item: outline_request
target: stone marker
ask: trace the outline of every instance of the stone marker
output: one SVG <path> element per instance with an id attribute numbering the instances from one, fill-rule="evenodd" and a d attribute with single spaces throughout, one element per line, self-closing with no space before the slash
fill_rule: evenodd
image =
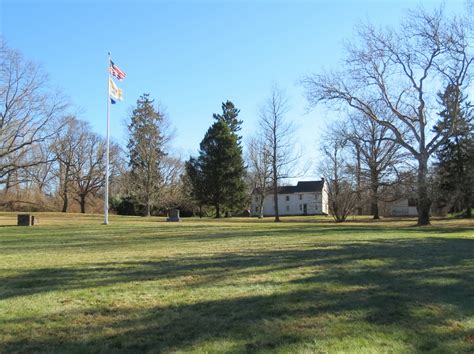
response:
<path id="1" fill-rule="evenodd" d="M 17 225 L 20 226 L 29 226 L 33 225 L 32 218 L 30 214 L 18 214 L 17 219 Z M 34 221 L 34 218 L 33 219 Z"/>
<path id="2" fill-rule="evenodd" d="M 168 222 L 180 222 L 180 213 L 179 209 L 173 209 L 169 211 L 169 215 L 167 219 Z"/>

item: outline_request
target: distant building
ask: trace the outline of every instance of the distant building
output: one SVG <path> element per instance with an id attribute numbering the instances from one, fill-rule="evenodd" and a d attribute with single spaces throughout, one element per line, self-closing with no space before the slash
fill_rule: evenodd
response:
<path id="1" fill-rule="evenodd" d="M 278 187 L 278 197 L 279 215 L 283 216 L 296 215 L 318 215 L 328 214 L 328 198 L 327 187 L 323 179 L 319 181 L 299 181 L 296 186 L 282 186 Z M 263 205 L 263 212 L 264 216 L 274 216 L 274 201 L 273 190 L 270 188 L 266 193 Z M 251 211 L 251 215 L 256 216 L 260 215 L 260 199 L 259 190 L 257 189 L 252 192 Z"/>
<path id="2" fill-rule="evenodd" d="M 418 215 L 417 210 L 417 200 L 414 198 L 400 198 L 400 199 L 387 203 L 388 209 L 388 216 L 412 216 L 414 217 Z"/>

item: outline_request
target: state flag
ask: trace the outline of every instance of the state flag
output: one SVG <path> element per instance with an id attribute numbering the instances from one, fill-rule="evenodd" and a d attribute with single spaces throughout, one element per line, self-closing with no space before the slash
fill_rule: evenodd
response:
<path id="1" fill-rule="evenodd" d="M 118 88 L 114 82 L 110 77 L 109 80 L 109 92 L 111 100 L 111 103 L 115 105 L 116 101 L 123 101 L 123 93 L 122 89 Z"/>

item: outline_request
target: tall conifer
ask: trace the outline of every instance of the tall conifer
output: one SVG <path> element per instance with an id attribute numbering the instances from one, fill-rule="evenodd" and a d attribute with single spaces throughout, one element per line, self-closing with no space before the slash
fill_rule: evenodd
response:
<path id="1" fill-rule="evenodd" d="M 150 216 L 152 207 L 156 201 L 158 194 L 161 181 L 160 165 L 165 154 L 163 150 L 163 145 L 164 141 L 162 129 L 164 115 L 153 106 L 154 100 L 149 99 L 149 94 L 143 94 L 137 101 L 136 108 L 133 110 L 130 124 L 128 125 L 129 137 L 128 145 L 131 189 L 134 196 L 145 208 L 146 215 Z"/>

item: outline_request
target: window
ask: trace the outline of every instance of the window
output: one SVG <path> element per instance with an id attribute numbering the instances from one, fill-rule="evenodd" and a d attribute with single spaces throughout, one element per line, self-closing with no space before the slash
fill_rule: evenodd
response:
<path id="1" fill-rule="evenodd" d="M 299 206 L 300 211 L 304 210 L 303 209 L 303 207 L 301 203 Z"/>
<path id="2" fill-rule="evenodd" d="M 288 204 L 286 207 L 286 211 L 289 212 L 290 208 Z"/>
<path id="3" fill-rule="evenodd" d="M 302 200 L 303 195 L 301 193 L 299 196 L 299 200 Z"/>
<path id="4" fill-rule="evenodd" d="M 288 196 L 286 196 L 286 201 L 289 201 L 290 197 Z"/>

